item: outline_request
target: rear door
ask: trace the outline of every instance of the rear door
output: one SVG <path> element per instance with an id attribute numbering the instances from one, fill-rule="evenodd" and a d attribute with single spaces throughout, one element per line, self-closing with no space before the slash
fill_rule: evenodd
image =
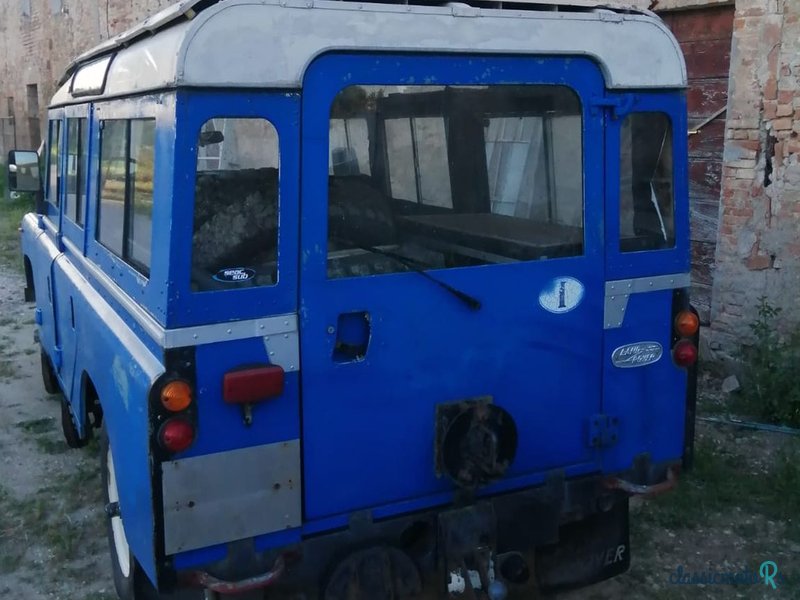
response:
<path id="1" fill-rule="evenodd" d="M 564 468 L 569 475 L 598 469 L 598 457 L 588 443 L 590 419 L 600 408 L 604 286 L 602 114 L 591 109 L 591 100 L 603 94 L 603 78 L 594 63 L 584 59 L 328 54 L 308 68 L 303 90 L 300 310 L 303 457 L 306 520 L 314 520 L 368 507 L 382 507 L 376 514 L 385 515 L 449 501 L 454 485 L 435 471 L 435 418 L 437 405 L 486 397 L 512 415 L 518 434 L 518 452 L 506 476 L 487 491 L 501 491 L 538 483 L 549 470 Z"/>

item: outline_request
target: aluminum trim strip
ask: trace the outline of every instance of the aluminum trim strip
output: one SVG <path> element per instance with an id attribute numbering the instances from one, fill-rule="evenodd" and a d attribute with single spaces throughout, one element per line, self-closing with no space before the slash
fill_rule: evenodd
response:
<path id="1" fill-rule="evenodd" d="M 302 522 L 302 502 L 300 444 L 299 438 L 286 441 L 171 461 L 162 464 L 162 477 L 165 553 L 171 554 L 228 542 L 300 526 Z"/>
<path id="2" fill-rule="evenodd" d="M 280 364 L 286 371 L 294 371 L 299 369 L 299 343 L 297 314 L 292 313 L 262 318 L 172 329 L 164 328 L 153 317 L 134 301 L 106 274 L 97 266 L 85 257 L 75 244 L 64 238 L 64 243 L 71 253 L 68 258 L 82 264 L 109 295 L 111 295 L 148 335 L 163 348 L 167 349 L 258 337 L 264 337 L 271 357 L 276 357 L 273 364 Z M 279 336 L 269 344 L 266 336 Z"/>
<path id="3" fill-rule="evenodd" d="M 633 294 L 689 287 L 691 283 L 690 273 L 679 273 L 667 275 L 607 281 L 605 285 L 604 324 L 604 329 L 612 329 L 622 327 L 629 297 Z"/>

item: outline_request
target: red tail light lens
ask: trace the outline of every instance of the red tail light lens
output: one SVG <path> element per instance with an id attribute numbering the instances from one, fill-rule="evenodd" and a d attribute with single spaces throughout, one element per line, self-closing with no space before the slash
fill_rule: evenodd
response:
<path id="1" fill-rule="evenodd" d="M 693 365 L 697 361 L 698 351 L 695 345 L 689 340 L 684 339 L 676 343 L 673 349 L 673 357 L 676 364 L 682 367 L 688 367 Z"/>
<path id="2" fill-rule="evenodd" d="M 677 314 L 675 321 L 675 329 L 681 337 L 691 337 L 695 335 L 699 328 L 699 319 L 692 311 L 684 310 Z"/>
<path id="3" fill-rule="evenodd" d="M 191 423 L 185 419 L 178 417 L 166 420 L 161 427 L 158 434 L 158 439 L 159 443 L 163 448 L 172 453 L 176 453 L 185 450 L 192 445 L 195 437 L 195 430 Z"/>
<path id="4" fill-rule="evenodd" d="M 223 398 L 226 403 L 241 404 L 249 404 L 282 395 L 284 384 L 284 370 L 279 366 L 271 365 L 267 366 L 243 369 L 229 372 L 224 375 L 223 384 Z"/>

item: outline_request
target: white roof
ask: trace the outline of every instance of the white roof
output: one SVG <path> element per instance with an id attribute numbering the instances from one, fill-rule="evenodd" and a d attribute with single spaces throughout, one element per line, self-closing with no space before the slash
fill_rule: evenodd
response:
<path id="1" fill-rule="evenodd" d="M 200 11 L 194 10 L 203 0 L 184 0 L 79 57 L 71 64 L 53 101 L 54 106 L 77 101 L 71 93 L 73 74 L 99 58 L 114 53 L 102 95 L 82 95 L 80 100 L 129 94 L 182 86 L 219 87 L 300 88 L 307 65 L 316 57 L 330 50 L 415 51 L 457 53 L 590 56 L 601 66 L 608 88 L 677 88 L 686 86 L 686 67 L 677 41 L 660 19 L 648 11 L 610 9 L 585 0 L 568 0 L 564 2 L 530 2 L 531 10 L 475 8 L 461 3 L 433 6 L 358 3 L 326 0 L 223 0 Z"/>

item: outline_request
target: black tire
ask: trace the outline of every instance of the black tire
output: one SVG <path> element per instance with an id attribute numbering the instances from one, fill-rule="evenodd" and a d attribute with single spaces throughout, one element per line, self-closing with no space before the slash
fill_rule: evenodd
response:
<path id="1" fill-rule="evenodd" d="M 118 549 L 114 529 L 114 519 L 119 519 L 119 525 L 122 525 L 122 515 L 106 518 L 106 524 L 114 584 L 118 597 L 122 600 L 159 600 L 161 597 L 150 582 L 132 554 L 126 542 L 124 548 Z M 100 449 L 101 475 L 105 504 L 108 508 L 111 501 L 110 484 L 112 470 L 109 470 L 110 447 L 106 427 L 102 426 L 99 443 Z M 122 564 L 120 556 L 127 555 L 127 565 Z"/>
<path id="2" fill-rule="evenodd" d="M 60 385 L 51 361 L 46 352 L 42 349 L 40 349 L 42 379 L 45 390 L 50 394 L 56 394 L 61 393 Z"/>
<path id="3" fill-rule="evenodd" d="M 80 437 L 70 410 L 69 404 L 64 396 L 61 397 L 61 422 L 63 434 L 68 447 L 75 449 L 85 447 L 91 437 L 80 438 Z"/>

